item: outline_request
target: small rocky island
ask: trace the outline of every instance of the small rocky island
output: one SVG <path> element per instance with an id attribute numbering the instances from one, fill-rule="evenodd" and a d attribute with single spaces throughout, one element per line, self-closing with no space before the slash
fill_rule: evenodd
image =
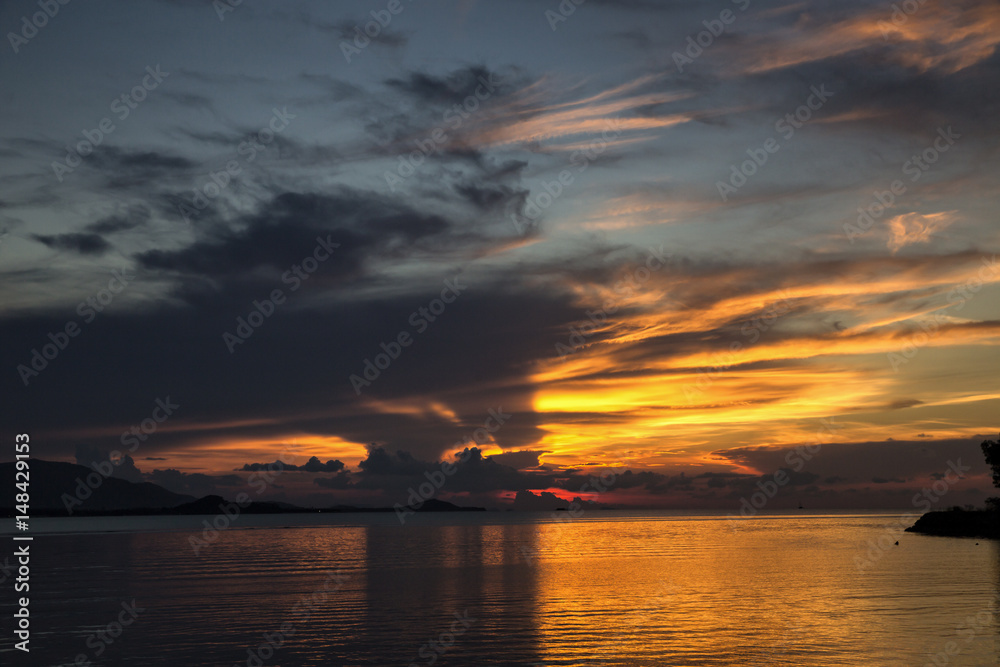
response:
<path id="1" fill-rule="evenodd" d="M 913 526 L 906 528 L 907 532 L 950 537 L 969 537 L 995 539 L 1000 539 L 1000 512 L 992 510 L 967 510 L 958 508 L 946 511 L 932 511 L 921 516 Z"/>
<path id="2" fill-rule="evenodd" d="M 964 509 L 959 506 L 946 511 L 932 511 L 921 516 L 913 526 L 906 528 L 907 532 L 938 536 L 1000 539 L 1000 497 L 993 497 L 986 500 L 986 509 Z M 994 485 L 1000 488 L 1000 437 L 997 441 L 985 440 L 981 445 L 987 464 L 991 467 Z"/>

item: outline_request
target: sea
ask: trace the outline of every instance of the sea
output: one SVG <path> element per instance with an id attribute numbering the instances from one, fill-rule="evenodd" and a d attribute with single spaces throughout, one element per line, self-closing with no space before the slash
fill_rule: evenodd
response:
<path id="1" fill-rule="evenodd" d="M 418 513 L 401 522 L 394 513 L 246 515 L 224 520 L 213 516 L 31 519 L 28 541 L 14 541 L 13 520 L 0 526 L 0 661 L 1 665 L 271 666 L 614 666 L 793 665 L 797 666 L 896 665 L 909 667 L 1000 664 L 1000 542 L 924 536 L 901 531 L 915 518 L 905 513 L 804 511 L 776 513 L 744 519 L 708 512 L 589 510 L 576 517 L 564 512 Z M 29 597 L 28 653 L 18 649 L 14 614 L 20 597 Z M 18 571 L 14 550 L 29 543 L 28 592 L 14 592 Z"/>

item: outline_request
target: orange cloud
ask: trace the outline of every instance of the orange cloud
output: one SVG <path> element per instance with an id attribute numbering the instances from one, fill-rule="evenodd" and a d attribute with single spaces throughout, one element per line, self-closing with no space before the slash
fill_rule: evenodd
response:
<path id="1" fill-rule="evenodd" d="M 480 146 L 500 146 L 517 143 L 526 144 L 557 141 L 582 135 L 603 136 L 608 142 L 631 143 L 652 138 L 650 134 L 641 138 L 619 136 L 624 132 L 666 128 L 687 122 L 694 117 L 692 113 L 677 113 L 660 116 L 627 116 L 640 108 L 679 101 L 693 96 L 688 92 L 653 92 L 633 94 L 637 89 L 662 79 L 663 75 L 647 75 L 583 99 L 553 104 L 547 101 L 566 92 L 557 90 L 547 79 L 542 79 L 515 94 L 511 100 L 493 107 L 486 107 L 469 121 L 455 140 L 457 144 L 470 144 Z M 550 142 L 545 148 L 553 150 L 575 150 L 579 143 L 566 146 Z"/>
<path id="2" fill-rule="evenodd" d="M 957 211 L 950 211 L 931 214 L 910 213 L 897 216 L 888 220 L 888 224 L 890 235 L 887 246 L 894 255 L 903 246 L 919 243 L 929 243 L 934 235 L 950 227 L 957 219 Z"/>
<path id="3" fill-rule="evenodd" d="M 1000 6 L 990 3 L 928 3 L 900 19 L 889 6 L 831 24 L 814 23 L 811 14 L 804 12 L 795 26 L 782 32 L 778 39 L 772 34 L 760 39 L 754 49 L 755 62 L 742 71 L 756 73 L 795 66 L 873 47 L 890 47 L 888 57 L 902 65 L 924 72 L 933 69 L 954 73 L 989 58 L 995 51 L 1000 40 Z"/>
<path id="4" fill-rule="evenodd" d="M 820 418 L 872 412 L 852 428 L 863 433 L 878 433 L 872 424 L 906 397 L 920 391 L 923 409 L 954 402 L 973 404 L 971 421 L 950 425 L 950 434 L 975 433 L 997 393 L 984 388 L 939 387 L 928 395 L 890 367 L 886 355 L 898 352 L 920 328 L 920 315 L 949 308 L 948 292 L 971 281 L 1000 282 L 1000 272 L 983 272 L 979 256 L 963 253 L 956 256 L 838 260 L 781 271 L 782 280 L 764 288 L 770 279 L 766 267 L 737 268 L 693 280 L 664 272 L 604 323 L 594 327 L 573 354 L 554 357 L 540 364 L 533 379 L 538 387 L 533 408 L 543 415 L 545 462 L 573 465 L 587 459 L 607 463 L 617 456 L 631 465 L 693 463 L 711 446 L 731 446 L 730 438 L 767 435 L 779 443 L 808 437 Z M 1000 345 L 1000 324 L 944 316 L 921 347 L 946 351 L 971 346 Z M 614 296 L 608 288 L 582 284 L 578 289 L 582 306 L 593 307 Z M 681 299 L 694 305 L 664 307 L 664 300 L 679 283 Z M 797 284 L 783 284 L 791 273 Z"/>

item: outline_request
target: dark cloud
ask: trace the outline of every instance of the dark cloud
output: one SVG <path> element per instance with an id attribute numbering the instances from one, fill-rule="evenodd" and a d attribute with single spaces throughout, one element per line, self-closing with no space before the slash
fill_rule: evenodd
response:
<path id="1" fill-rule="evenodd" d="M 422 103 L 434 103 L 451 105 L 460 102 L 466 97 L 474 96 L 477 87 L 481 88 L 484 82 L 503 84 L 503 75 L 482 66 L 474 66 L 463 69 L 459 69 L 441 77 L 417 71 L 408 73 L 406 77 L 386 79 L 384 83 L 391 88 L 408 95 Z"/>
<path id="2" fill-rule="evenodd" d="M 135 465 L 133 458 L 126 453 L 114 460 L 111 459 L 111 453 L 94 446 L 82 445 L 76 445 L 75 463 L 101 471 L 109 470 L 108 464 L 111 463 L 111 472 L 110 476 L 132 482 L 139 482 L 143 481 L 141 472 Z"/>
<path id="3" fill-rule="evenodd" d="M 329 488 L 342 489 L 347 488 L 377 490 L 390 493 L 389 498 L 404 499 L 408 491 L 432 479 L 440 479 L 445 493 L 484 493 L 550 486 L 568 478 L 542 472 L 520 472 L 513 467 L 503 464 L 494 457 L 484 457 L 478 448 L 468 448 L 458 455 L 446 473 L 440 461 L 419 460 L 407 451 L 388 452 L 384 447 L 370 446 L 367 458 L 360 462 L 358 472 L 351 475 L 339 475 L 333 478 L 318 478 L 314 483 Z"/>
<path id="4" fill-rule="evenodd" d="M 675 0 L 590 0 L 590 4 L 607 8 L 621 10 L 663 13 L 670 11 L 677 7 L 689 6 L 686 3 Z"/>
<path id="5" fill-rule="evenodd" d="M 558 509 L 567 509 L 570 503 L 550 492 L 544 491 L 536 495 L 530 491 L 523 490 L 516 493 L 513 504 L 513 509 L 520 511 L 552 511 Z"/>
<path id="6" fill-rule="evenodd" d="M 246 464 L 239 470 L 244 472 L 267 471 L 299 471 L 315 473 L 321 473 L 338 472 L 344 470 L 345 464 L 338 460 L 329 460 L 324 464 L 318 457 L 313 456 L 304 465 L 297 465 L 288 463 L 278 460 L 272 463 L 258 463 Z"/>
<path id="7" fill-rule="evenodd" d="M 873 478 L 888 480 L 924 479 L 933 474 L 944 474 L 952 462 L 973 467 L 968 475 L 983 475 L 985 468 L 979 446 L 985 436 L 977 436 L 965 439 L 924 440 L 920 441 L 888 440 L 880 442 L 815 444 L 803 443 L 798 450 L 795 445 L 785 448 L 743 447 L 715 452 L 714 456 L 759 470 L 766 479 L 776 470 L 788 467 L 791 462 L 803 466 L 802 473 L 811 473 L 823 478 L 850 479 L 856 477 L 859 470 L 864 470 Z"/>
<path id="8" fill-rule="evenodd" d="M 128 424 L 149 411 L 148 402 L 168 394 L 183 406 L 172 419 L 190 423 L 239 422 L 247 412 L 269 416 L 264 425 L 227 427 L 231 437 L 281 438 L 292 425 L 358 442 L 380 441 L 431 458 L 481 425 L 489 409 L 500 405 L 516 414 L 495 436 L 512 449 L 538 440 L 537 418 L 530 405 L 533 388 L 524 375 L 534 359 L 550 357 L 553 340 L 535 335 L 538 326 L 557 330 L 579 315 L 564 296 L 520 291 L 514 284 L 500 290 L 485 284 L 471 285 L 442 316 L 442 323 L 417 336 L 408 316 L 441 294 L 441 283 L 407 294 L 346 301 L 334 297 L 350 294 L 350 284 L 306 284 L 294 294 L 278 279 L 250 280 L 239 266 L 254 260 L 209 249 L 206 254 L 220 259 L 210 273 L 217 276 L 217 288 L 189 289 L 182 274 L 178 293 L 200 308 L 195 312 L 169 302 L 138 312 L 108 309 L 87 328 L 87 356 L 68 351 L 30 382 L 30 401 L 16 373 L 8 374 L 14 410 L 26 417 L 56 402 L 63 408 L 43 415 L 47 427 L 58 431 L 111 421 Z M 381 414 L 359 402 L 348 376 L 363 372 L 363 361 L 380 352 L 379 342 L 394 340 L 401 330 L 415 335 L 414 343 L 364 394 L 390 401 L 411 396 L 437 396 L 464 418 L 465 428 L 433 415 Z M 30 361 L 31 349 L 46 342 L 45 332 L 63 330 L 66 313 L 7 319 L 2 356 L 11 369 Z M 283 286 L 289 299 L 231 355 L 222 338 L 262 299 Z M 213 429 L 196 427 L 186 432 L 165 431 L 145 442 L 139 455 L 151 456 L 198 437 L 211 437 Z M 195 255 L 166 255 L 162 260 L 182 268 L 200 261 Z M 312 249 L 316 239 L 300 235 L 304 248 L 289 255 L 296 263 Z M 335 256 L 315 276 L 317 281 L 325 270 L 336 277 Z M 93 359 L 102 359 L 100 374 L 91 375 Z M 469 339 L 477 339 L 482 347 L 465 345 Z M 137 280 L 151 280 L 149 268 Z M 67 403 L 64 396 L 72 394 L 79 398 Z"/>
<path id="9" fill-rule="evenodd" d="M 420 213 L 404 205 L 361 192 L 345 189 L 338 194 L 284 193 L 276 196 L 237 224 L 211 227 L 195 243 L 178 250 L 154 250 L 141 254 L 137 259 L 145 268 L 206 277 L 238 279 L 262 268 L 270 268 L 276 278 L 311 254 L 321 238 L 341 245 L 319 274 L 326 281 L 349 277 L 358 278 L 366 263 L 399 255 L 404 248 L 415 251 L 425 242 L 449 245 L 476 240 L 473 235 L 465 234 L 462 241 L 451 235 L 453 227 L 451 222 L 437 215 Z"/>
<path id="10" fill-rule="evenodd" d="M 1000 70 L 1000 54 L 995 53 L 955 72 L 946 67 L 926 67 L 921 57 L 927 55 L 945 55 L 943 47 L 926 41 L 906 42 L 878 39 L 849 52 L 808 61 L 789 67 L 751 75 L 746 82 L 772 89 L 775 93 L 768 106 L 768 113 L 777 113 L 780 117 L 804 103 L 810 84 L 825 84 L 834 94 L 818 113 L 817 118 L 851 114 L 856 119 L 850 124 L 853 130 L 891 131 L 932 140 L 939 125 L 953 125 L 960 134 L 964 130 L 973 134 L 989 132 L 988 125 L 1000 105 L 1000 95 L 986 85 Z M 718 63 L 726 63 L 727 56 L 769 53 L 773 43 L 765 30 L 717 44 Z M 811 29 L 820 34 L 857 11 L 857 7 L 832 5 L 823 9 L 810 8 L 808 14 Z M 973 0 L 954 10 L 956 16 L 983 2 Z M 782 18 L 789 22 L 801 21 L 804 14 L 792 12 Z M 835 134 L 840 130 L 836 124 L 828 129 Z M 865 76 L 856 76 L 861 67 Z M 889 21 L 890 10 L 883 19 Z M 941 26 L 942 31 L 952 26 Z"/>
<path id="11" fill-rule="evenodd" d="M 489 458 L 493 461 L 501 465 L 510 467 L 519 470 L 527 468 L 534 468 L 539 466 L 539 457 L 547 452 L 543 450 L 530 451 L 526 450 L 524 451 L 514 451 L 491 455 Z"/>
<path id="12" fill-rule="evenodd" d="M 85 229 L 93 234 L 110 234 L 133 229 L 147 223 L 151 217 L 151 209 L 144 205 L 137 205 L 128 208 L 125 212 L 106 217 L 88 225 Z"/>
<path id="13" fill-rule="evenodd" d="M 404 46 L 409 42 L 406 33 L 382 26 L 376 37 L 370 39 L 365 33 L 365 26 L 374 20 L 370 16 L 366 16 L 356 21 L 346 20 L 335 23 L 317 23 L 314 17 L 304 16 L 306 23 L 311 27 L 329 32 L 339 39 L 349 44 L 351 48 L 358 48 L 353 40 L 357 39 L 366 48 L 371 45 L 392 48 L 399 48 Z M 359 54 L 349 52 L 352 57 Z"/>
<path id="14" fill-rule="evenodd" d="M 182 178 L 189 178 L 199 163 L 186 157 L 155 150 L 126 149 L 104 144 L 94 148 L 93 152 L 82 163 L 89 173 L 95 174 L 99 177 L 102 188 L 114 193 L 133 193 L 142 197 L 147 197 L 167 184 Z"/>
<path id="15" fill-rule="evenodd" d="M 80 444 L 75 447 L 75 462 L 100 471 L 109 469 L 109 462 L 112 477 L 126 480 L 134 483 L 149 482 L 156 484 L 176 493 L 198 497 L 215 494 L 232 497 L 235 487 L 243 486 L 246 480 L 236 475 L 210 475 L 199 473 L 184 473 L 175 469 L 157 470 L 144 474 L 135 464 L 135 460 L 126 452 L 116 459 L 111 459 L 111 453 L 93 445 Z M 145 457 L 141 460 L 155 461 L 166 460 L 162 457 Z"/>
<path id="16" fill-rule="evenodd" d="M 240 85 L 244 84 L 261 85 L 273 82 L 264 76 L 255 75 L 244 72 L 234 73 L 227 73 L 209 72 L 184 68 L 182 67 L 177 70 L 184 80 L 206 84 L 210 86 L 229 85 Z"/>
<path id="17" fill-rule="evenodd" d="M 164 91 L 161 95 L 165 98 L 172 101 L 183 108 L 201 110 L 214 113 L 215 109 L 214 104 L 212 99 L 206 95 L 188 92 Z"/>
<path id="18" fill-rule="evenodd" d="M 129 150 L 110 146 L 101 146 L 94 149 L 93 155 L 89 160 L 108 170 L 121 170 L 128 171 L 132 170 L 140 174 L 158 174 L 171 170 L 189 169 L 197 164 L 185 157 L 154 151 Z"/>
<path id="19" fill-rule="evenodd" d="M 327 91 L 333 100 L 341 100 L 356 97 L 363 97 L 368 94 L 364 88 L 340 78 L 330 76 L 326 74 L 321 74 L 303 73 L 300 78 L 308 83 L 323 89 Z"/>
<path id="20" fill-rule="evenodd" d="M 527 91 L 539 82 L 519 68 L 490 69 L 482 66 L 471 66 L 456 69 L 441 75 L 414 70 L 383 81 L 391 96 L 381 103 L 367 102 L 365 128 L 380 149 L 376 152 L 391 157 L 408 154 L 418 147 L 417 141 L 434 145 L 438 142 L 432 138 L 436 130 L 448 139 L 437 146 L 427 162 L 440 161 L 445 165 L 482 167 L 488 156 L 486 150 L 476 144 L 477 128 L 507 123 L 512 113 L 525 120 L 542 113 L 545 102 Z M 423 166 L 420 180 L 432 183 L 439 177 Z"/>
<path id="21" fill-rule="evenodd" d="M 416 460 L 409 452 L 401 451 L 390 453 L 384 447 L 372 446 L 368 448 L 368 457 L 359 463 L 360 476 L 416 476 L 432 468 L 434 464 Z"/>
<path id="22" fill-rule="evenodd" d="M 352 487 L 352 479 L 350 473 L 342 472 L 332 477 L 318 477 L 313 480 L 315 484 L 324 488 L 338 490 L 348 489 Z"/>
<path id="23" fill-rule="evenodd" d="M 68 234 L 48 235 L 31 234 L 31 237 L 46 246 L 53 249 L 74 251 L 83 255 L 102 255 L 113 247 L 99 234 L 91 233 L 66 233 Z"/>

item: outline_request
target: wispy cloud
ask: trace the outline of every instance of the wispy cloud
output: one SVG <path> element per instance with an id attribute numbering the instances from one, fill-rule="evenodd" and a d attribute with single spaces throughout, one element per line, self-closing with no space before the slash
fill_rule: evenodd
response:
<path id="1" fill-rule="evenodd" d="M 893 254 L 905 246 L 919 243 L 924 244 L 930 243 L 936 235 L 947 229 L 957 221 L 957 211 L 950 211 L 931 214 L 910 213 L 896 216 L 888 220 L 888 225 L 890 237 L 886 245 Z"/>

